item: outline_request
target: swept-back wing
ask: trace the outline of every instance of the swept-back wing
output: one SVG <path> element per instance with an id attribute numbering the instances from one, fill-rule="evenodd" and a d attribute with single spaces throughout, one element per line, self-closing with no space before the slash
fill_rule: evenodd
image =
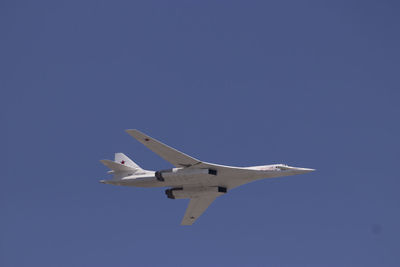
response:
<path id="1" fill-rule="evenodd" d="M 189 167 L 202 162 L 181 152 L 173 148 L 168 146 L 157 140 L 135 129 L 127 130 L 125 131 L 129 134 L 148 148 L 161 157 L 172 164 L 177 167 Z"/>
<path id="2" fill-rule="evenodd" d="M 183 219 L 181 223 L 181 225 L 192 225 L 201 215 L 209 206 L 216 198 L 216 196 L 206 196 L 208 197 L 191 198 L 188 206 Z"/>

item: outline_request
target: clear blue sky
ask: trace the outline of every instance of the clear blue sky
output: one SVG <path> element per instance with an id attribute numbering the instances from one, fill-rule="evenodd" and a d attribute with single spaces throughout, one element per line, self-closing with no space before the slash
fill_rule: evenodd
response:
<path id="1" fill-rule="evenodd" d="M 400 266 L 400 178 L 399 174 L 400 124 L 400 66 L 399 5 L 397 1 L 73 1 L 6 1 L 0 3 L 0 68 L 1 108 L 0 265 L 4 267 L 19 266 L 241 266 Z M 191 228 L 179 225 L 187 204 L 186 200 L 167 200 L 163 190 L 118 187 L 97 183 L 107 177 L 105 167 L 97 160 L 112 159 L 114 152 L 124 152 L 145 169 L 163 169 L 171 166 L 123 132 L 129 128 L 136 128 L 196 158 L 221 164 L 242 166 L 281 163 L 318 169 L 315 173 L 285 178 L 264 180 L 235 189 L 217 200 Z"/>

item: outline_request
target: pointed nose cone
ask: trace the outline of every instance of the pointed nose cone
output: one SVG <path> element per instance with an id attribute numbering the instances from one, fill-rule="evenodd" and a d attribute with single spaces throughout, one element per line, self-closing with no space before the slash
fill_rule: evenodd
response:
<path id="1" fill-rule="evenodd" d="M 316 170 L 315 169 L 307 168 L 296 168 L 295 172 L 296 171 L 299 175 L 300 174 L 311 172 Z"/>

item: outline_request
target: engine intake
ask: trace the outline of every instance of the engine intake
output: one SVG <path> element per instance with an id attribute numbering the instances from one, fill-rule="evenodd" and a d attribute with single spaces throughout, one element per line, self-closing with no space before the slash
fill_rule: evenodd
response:
<path id="1" fill-rule="evenodd" d="M 156 171 L 155 173 L 155 177 L 156 177 L 158 181 L 162 181 L 162 182 L 166 180 L 162 177 L 162 172 L 160 171 Z"/>
<path id="2" fill-rule="evenodd" d="M 176 191 L 183 190 L 183 188 L 173 188 L 165 190 L 165 192 L 168 198 L 173 199 L 175 199 L 175 197 L 173 193 L 173 191 Z"/>

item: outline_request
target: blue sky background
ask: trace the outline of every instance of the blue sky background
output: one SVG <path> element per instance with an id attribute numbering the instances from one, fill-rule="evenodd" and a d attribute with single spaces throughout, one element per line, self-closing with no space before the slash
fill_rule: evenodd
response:
<path id="1" fill-rule="evenodd" d="M 400 266 L 399 162 L 400 68 L 399 3 L 395 1 L 85 1 L 1 1 L 0 6 L 0 98 L 1 118 L 0 255 L 1 266 L 264 266 Z M 244 166 L 279 163 L 318 169 L 315 173 L 278 179 L 264 180 L 241 187 L 218 199 L 192 227 L 179 226 L 188 200 L 167 200 L 163 189 L 126 188 L 100 184 L 98 180 L 107 178 L 106 169 L 98 160 L 113 159 L 113 152 L 124 152 L 145 169 L 162 169 L 172 167 L 123 131 L 129 128 L 136 128 L 196 158 L 221 164 Z"/>

